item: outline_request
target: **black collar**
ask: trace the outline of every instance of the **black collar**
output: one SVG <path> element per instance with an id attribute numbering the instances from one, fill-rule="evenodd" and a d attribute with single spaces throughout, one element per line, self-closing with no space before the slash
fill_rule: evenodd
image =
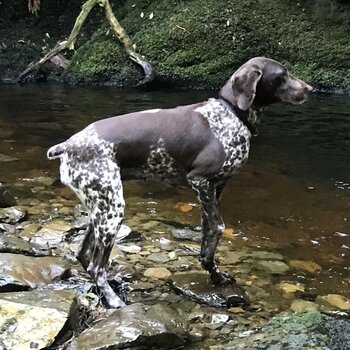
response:
<path id="1" fill-rule="evenodd" d="M 220 101 L 233 111 L 233 112 L 242 122 L 248 129 L 250 132 L 252 136 L 257 136 L 258 132 L 256 126 L 249 121 L 249 116 L 251 112 L 254 113 L 259 113 L 252 107 L 246 111 L 241 110 L 236 106 L 231 103 L 231 102 L 220 96 L 219 99 Z M 249 110 L 252 109 L 252 111 Z"/>

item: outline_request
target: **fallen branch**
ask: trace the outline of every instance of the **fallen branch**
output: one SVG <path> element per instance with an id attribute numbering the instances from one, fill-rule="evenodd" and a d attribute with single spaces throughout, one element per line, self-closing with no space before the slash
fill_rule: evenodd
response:
<path id="1" fill-rule="evenodd" d="M 135 51 L 131 41 L 129 37 L 115 16 L 108 0 L 87 0 L 83 5 L 81 11 L 76 20 L 73 28 L 67 40 L 60 42 L 42 58 L 39 61 L 32 63 L 17 77 L 16 82 L 22 82 L 32 71 L 38 71 L 47 61 L 51 60 L 62 51 L 66 49 L 73 50 L 78 35 L 81 29 L 81 28 L 90 12 L 96 5 L 98 5 L 104 8 L 106 17 L 109 23 L 120 42 L 123 44 L 131 60 L 138 64 L 142 67 L 145 76 L 143 80 L 138 83 L 138 85 L 142 85 L 151 81 L 154 79 L 154 72 L 151 64 Z"/>

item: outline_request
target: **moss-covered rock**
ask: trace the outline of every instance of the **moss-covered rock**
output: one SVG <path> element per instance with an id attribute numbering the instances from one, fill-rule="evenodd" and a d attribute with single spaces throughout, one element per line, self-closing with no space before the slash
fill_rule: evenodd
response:
<path id="1" fill-rule="evenodd" d="M 320 87 L 327 88 L 350 88 L 350 43 L 348 29 L 350 14 L 350 4 L 333 0 L 296 1 L 292 0 L 229 0 L 225 1 L 207 0 L 156 0 L 127 0 L 114 9 L 122 24 L 136 45 L 138 51 L 152 63 L 159 78 L 183 86 L 212 87 L 220 84 L 242 63 L 253 56 L 262 55 L 272 57 L 283 62 L 299 76 Z M 132 84 L 139 79 L 142 74 L 140 68 L 130 61 L 107 26 L 103 26 L 94 36 L 77 51 L 67 73 L 68 79 L 83 82 L 111 84 Z"/>
<path id="2" fill-rule="evenodd" d="M 322 314 L 317 311 L 304 311 L 306 312 L 288 313 L 282 313 L 271 319 L 266 326 L 254 332 L 249 332 L 246 337 L 240 336 L 239 341 L 240 345 L 238 349 L 275 350 L 289 349 L 287 350 L 315 349 L 342 350 L 349 349 L 350 339 L 350 322 L 346 320 L 340 320 Z M 232 343 L 237 343 L 238 340 L 233 340 Z"/>

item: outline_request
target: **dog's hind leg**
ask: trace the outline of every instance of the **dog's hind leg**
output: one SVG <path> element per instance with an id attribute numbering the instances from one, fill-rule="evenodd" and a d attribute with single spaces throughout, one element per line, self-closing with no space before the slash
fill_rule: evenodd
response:
<path id="1" fill-rule="evenodd" d="M 90 222 L 83 242 L 77 257 L 84 267 L 94 280 L 109 307 L 114 308 L 119 308 L 125 305 L 115 293 L 112 289 L 107 280 L 107 276 L 106 269 L 108 264 L 108 260 L 118 231 L 123 219 L 125 202 L 124 204 L 123 193 L 119 167 L 111 158 L 104 157 L 96 159 L 90 159 L 89 162 L 79 163 L 75 160 L 73 165 L 68 159 L 65 165 L 64 161 L 61 165 L 68 167 L 71 170 L 67 172 L 70 176 L 64 178 L 65 182 L 77 195 L 88 210 Z"/>

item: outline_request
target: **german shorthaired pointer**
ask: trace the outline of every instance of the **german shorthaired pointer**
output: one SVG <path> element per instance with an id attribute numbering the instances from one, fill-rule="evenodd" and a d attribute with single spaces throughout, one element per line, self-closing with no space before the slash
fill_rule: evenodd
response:
<path id="1" fill-rule="evenodd" d="M 203 268 L 208 271 L 214 284 L 225 285 L 235 280 L 227 274 L 220 272 L 214 260 L 214 254 L 224 228 L 224 224 L 219 212 L 220 197 L 226 181 L 247 161 L 251 136 L 256 134 L 256 127 L 262 108 L 276 102 L 299 104 L 304 102 L 312 87 L 290 74 L 284 66 L 274 60 L 262 57 L 257 57 L 248 61 L 236 71 L 220 91 L 218 99 L 212 98 L 205 102 L 169 109 L 156 109 L 122 115 L 98 121 L 93 123 L 64 142 L 50 148 L 48 152 L 48 159 L 60 158 L 61 162 L 60 171 L 61 181 L 72 189 L 89 211 L 90 224 L 77 258 L 95 281 L 110 308 L 119 308 L 125 305 L 111 288 L 107 280 L 106 268 L 115 237 L 122 223 L 125 205 L 120 171 L 124 169 L 138 167 L 146 176 L 155 175 L 163 177 L 177 176 L 183 174 L 188 183 L 196 193 L 201 206 L 201 217 L 203 234 L 200 257 Z"/>

